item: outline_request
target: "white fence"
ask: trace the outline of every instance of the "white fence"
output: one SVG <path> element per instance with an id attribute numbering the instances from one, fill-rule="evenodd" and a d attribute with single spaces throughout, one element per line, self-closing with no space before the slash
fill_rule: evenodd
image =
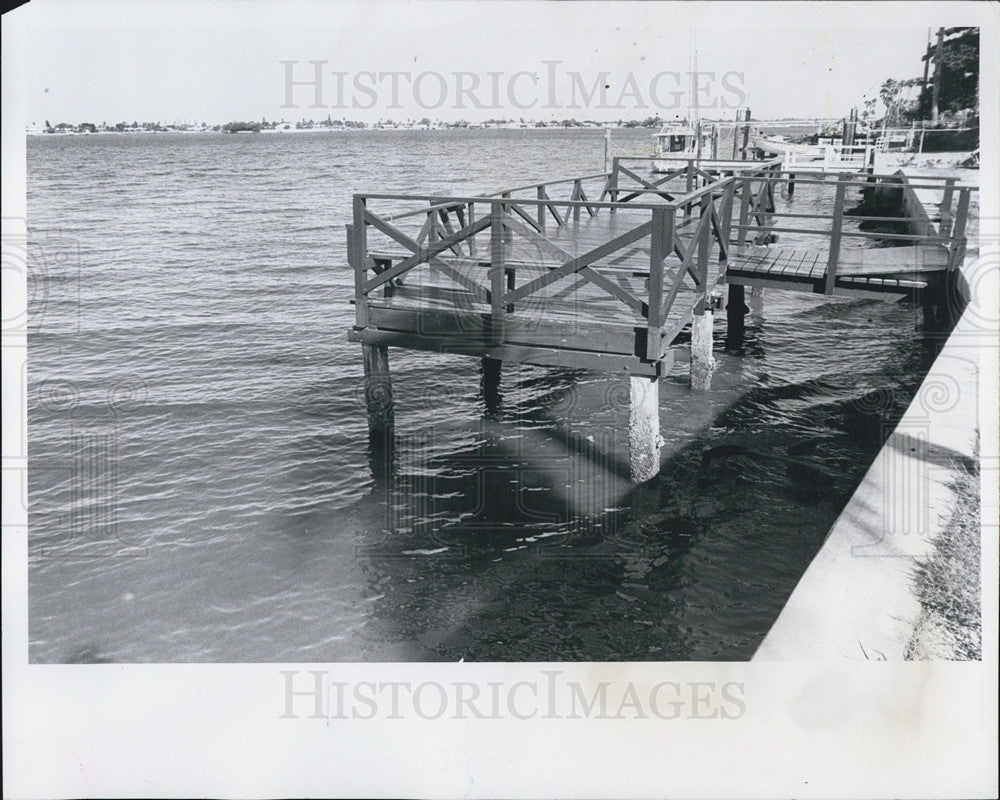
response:
<path id="1" fill-rule="evenodd" d="M 836 144 L 820 144 L 805 152 L 790 152 L 785 154 L 783 166 L 786 170 L 796 168 L 827 172 L 844 171 L 856 172 L 862 170 L 871 163 L 873 147 L 867 145 L 863 146 Z"/>

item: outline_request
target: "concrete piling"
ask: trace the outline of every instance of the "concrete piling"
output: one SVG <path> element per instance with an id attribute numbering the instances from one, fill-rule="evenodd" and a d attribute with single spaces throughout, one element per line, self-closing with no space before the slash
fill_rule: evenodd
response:
<path id="1" fill-rule="evenodd" d="M 713 355 L 713 314 L 710 308 L 704 308 L 699 314 L 697 310 L 692 318 L 691 339 L 690 384 L 692 389 L 702 391 L 710 389 L 712 376 L 715 368 L 715 363 Z"/>
<path id="2" fill-rule="evenodd" d="M 660 457 L 659 452 L 662 442 L 659 431 L 659 388 L 658 379 L 642 376 L 630 376 L 629 449 L 631 477 L 634 482 L 645 482 L 658 474 L 660 466 Z"/>

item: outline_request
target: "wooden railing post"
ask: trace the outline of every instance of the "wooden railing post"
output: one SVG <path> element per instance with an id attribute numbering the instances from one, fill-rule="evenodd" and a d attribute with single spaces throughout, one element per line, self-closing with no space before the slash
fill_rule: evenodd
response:
<path id="1" fill-rule="evenodd" d="M 750 205 L 752 198 L 752 179 L 748 177 L 741 178 L 742 186 L 739 225 L 737 244 L 740 247 L 745 246 L 747 237 L 750 211 Z"/>
<path id="2" fill-rule="evenodd" d="M 610 195 L 612 203 L 617 203 L 619 195 L 618 183 L 619 183 L 619 156 L 614 156 L 612 160 L 612 174 L 610 180 Z M 616 208 L 612 206 L 611 213 L 615 212 Z"/>
<path id="3" fill-rule="evenodd" d="M 948 237 L 950 233 L 952 221 L 951 210 L 953 199 L 954 188 L 956 181 L 954 178 L 948 178 L 945 183 L 945 187 L 941 203 L 939 207 L 940 217 L 939 232 L 942 237 Z"/>
<path id="4" fill-rule="evenodd" d="M 490 264 L 491 308 L 490 341 L 495 344 L 502 343 L 504 336 L 504 320 L 506 309 L 503 300 L 506 287 L 504 233 L 503 219 L 504 215 L 504 205 L 500 202 L 494 200 L 491 204 L 491 257 Z"/>
<path id="5" fill-rule="evenodd" d="M 475 221 L 475 203 L 470 201 L 467 205 L 467 211 L 468 225 L 472 225 Z M 468 239 L 469 245 L 469 251 L 470 255 L 475 255 L 477 252 L 477 234 L 473 233 Z"/>
<path id="6" fill-rule="evenodd" d="M 735 198 L 735 193 L 736 179 L 731 177 L 725 191 L 719 214 L 720 230 L 719 236 L 721 241 L 725 243 L 726 252 L 728 253 L 730 243 L 733 209 Z M 720 247 L 720 260 L 722 255 Z"/>
<path id="7" fill-rule="evenodd" d="M 432 247 L 440 238 L 438 227 L 438 219 L 436 210 L 431 209 L 427 213 L 428 232 L 427 235 L 427 244 L 428 248 Z M 433 258 L 428 261 L 428 272 L 432 275 L 436 274 L 436 269 L 433 263 Z M 428 203 L 433 207 L 435 202 L 432 200 Z"/>
<path id="8" fill-rule="evenodd" d="M 647 320 L 647 335 L 646 356 L 647 360 L 658 360 L 662 357 L 661 342 L 663 291 L 663 279 L 664 259 L 673 249 L 674 223 L 674 206 L 669 205 L 662 208 L 652 209 L 650 241 L 650 269 Z"/>
<path id="9" fill-rule="evenodd" d="M 692 160 L 687 160 L 685 171 L 685 194 L 691 193 L 694 186 L 694 165 Z M 683 212 L 684 221 L 686 222 L 692 217 L 692 202 L 687 202 L 684 207 Z"/>
<path id="10" fill-rule="evenodd" d="M 847 185 L 846 180 L 848 176 L 841 174 L 837 181 L 830 238 L 830 243 L 824 289 L 824 294 L 833 294 L 835 287 L 836 275 L 839 256 Z"/>
<path id="11" fill-rule="evenodd" d="M 353 222 L 348 232 L 349 254 L 349 260 L 354 270 L 355 284 L 355 295 L 356 327 L 363 328 L 368 327 L 368 314 L 367 295 L 364 288 L 366 279 L 367 263 L 367 224 L 364 217 L 366 205 L 365 199 L 359 195 L 355 195 L 353 201 Z"/>
<path id="12" fill-rule="evenodd" d="M 710 219 L 702 224 L 703 218 L 711 216 L 712 208 L 712 192 L 708 191 L 701 197 L 699 221 L 701 228 L 697 245 L 697 270 L 705 296 L 699 304 L 703 309 L 707 301 L 708 283 L 708 268 L 710 260 L 711 246 L 713 233 Z"/>
<path id="13" fill-rule="evenodd" d="M 427 211 L 428 221 L 428 229 L 427 242 L 429 246 L 436 242 L 438 239 L 438 235 L 436 211 L 432 210 Z M 434 201 L 429 201 L 430 206 L 434 206 Z"/>
<path id="14" fill-rule="evenodd" d="M 970 198 L 970 189 L 963 188 L 959 190 L 959 195 L 953 228 L 950 233 L 951 240 L 949 244 L 949 270 L 959 269 L 964 258 L 966 243 L 965 234 Z"/>
<path id="15" fill-rule="evenodd" d="M 582 191 L 581 180 L 575 180 L 572 195 L 572 200 L 579 202 Z M 581 209 L 579 205 L 573 206 L 573 220 L 578 223 L 580 219 L 580 213 Z"/>
<path id="16" fill-rule="evenodd" d="M 537 222 L 539 227 L 539 231 L 544 234 L 546 230 L 546 207 L 543 202 L 539 202 L 537 206 Z M 544 186 L 539 185 L 536 190 L 536 194 L 538 201 L 543 201 L 546 196 Z"/>
<path id="17" fill-rule="evenodd" d="M 506 242 L 513 242 L 513 231 L 507 228 L 503 229 L 503 240 Z M 502 211 L 505 216 L 511 214 L 510 204 L 504 204 L 502 207 Z M 510 192 L 505 192 L 501 194 L 503 198 L 509 200 L 511 196 Z"/>
<path id="18" fill-rule="evenodd" d="M 691 342 L 690 383 L 693 390 L 710 390 L 712 376 L 715 366 L 713 351 L 713 314 L 709 297 L 710 286 L 708 276 L 712 238 L 713 234 L 710 219 L 712 211 L 712 192 L 708 191 L 701 197 L 700 208 L 699 231 L 696 242 L 693 238 L 688 247 L 697 247 L 696 260 L 698 277 L 701 284 L 699 297 L 693 311 L 691 327 Z"/>

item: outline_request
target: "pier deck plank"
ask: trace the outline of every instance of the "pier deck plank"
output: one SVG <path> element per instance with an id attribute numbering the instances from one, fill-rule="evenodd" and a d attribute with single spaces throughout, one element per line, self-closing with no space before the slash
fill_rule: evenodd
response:
<path id="1" fill-rule="evenodd" d="M 943 247 L 934 245 L 872 248 L 842 249 L 838 255 L 837 275 L 841 277 L 904 277 L 918 281 L 927 274 L 946 269 L 948 262 L 948 251 Z M 825 251 L 784 248 L 777 246 L 747 245 L 737 249 L 728 261 L 727 274 L 764 277 L 799 277 L 817 280 L 825 276 L 827 267 Z"/>

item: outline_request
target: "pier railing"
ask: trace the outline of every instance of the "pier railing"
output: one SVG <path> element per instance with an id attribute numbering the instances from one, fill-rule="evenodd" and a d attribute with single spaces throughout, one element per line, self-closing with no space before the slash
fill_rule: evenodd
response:
<path id="1" fill-rule="evenodd" d="M 831 143 L 817 146 L 822 150 L 822 155 L 818 159 L 814 154 L 806 153 L 789 152 L 784 156 L 783 169 L 803 169 L 826 172 L 835 171 L 853 171 L 860 172 L 872 163 L 872 155 L 874 148 L 869 145 L 855 145 L 835 144 Z"/>
<path id="2" fill-rule="evenodd" d="M 838 278 L 838 268 L 844 260 L 843 246 L 846 239 L 856 239 L 883 244 L 890 241 L 895 247 L 910 247 L 913 254 L 910 265 L 919 266 L 921 257 L 936 258 L 934 250 L 944 262 L 943 269 L 954 270 L 960 268 L 966 247 L 965 229 L 971 194 L 976 187 L 958 184 L 955 179 L 937 177 L 908 180 L 901 173 L 893 176 L 876 176 L 866 173 L 832 175 L 828 173 L 783 170 L 774 176 L 775 182 L 833 188 L 832 210 L 815 213 L 772 209 L 766 213 L 754 213 L 752 204 L 748 214 L 741 209 L 740 220 L 732 225 L 737 232 L 737 246 L 769 244 L 778 236 L 786 248 L 800 248 L 823 251 L 825 255 L 824 291 L 832 293 Z M 915 193 L 920 190 L 943 194 L 938 207 L 940 218 L 938 225 L 929 224 L 929 216 Z M 866 193 L 865 214 L 851 210 L 848 195 L 850 191 Z M 893 226 L 896 231 L 860 229 L 874 225 Z M 880 213 L 879 208 L 901 208 L 903 213 Z M 890 248 L 881 250 L 881 255 L 895 255 Z M 743 198 L 753 197 L 753 192 L 744 189 Z M 856 228 L 844 224 L 849 220 L 860 224 Z"/>
<path id="3" fill-rule="evenodd" d="M 760 177 L 781 168 L 781 158 L 759 161 L 748 161 L 667 156 L 645 157 L 615 156 L 600 199 L 608 197 L 614 202 L 629 202 L 636 199 L 654 195 L 669 201 L 680 195 L 687 194 L 705 185 L 733 175 L 752 175 Z M 648 179 L 640 173 L 658 164 L 662 170 Z"/>
<path id="4" fill-rule="evenodd" d="M 513 188 L 490 196 L 471 197 L 388 194 L 355 195 L 348 235 L 349 260 L 355 275 L 356 329 L 368 328 L 372 301 L 390 299 L 407 275 L 423 264 L 450 280 L 453 290 L 434 292 L 437 306 L 464 313 L 478 305 L 487 323 L 479 330 L 489 345 L 508 343 L 507 324 L 522 312 L 544 323 L 554 283 L 570 277 L 575 283 L 571 296 L 580 296 L 585 286 L 622 303 L 628 344 L 610 344 L 608 349 L 654 362 L 662 358 L 665 345 L 690 318 L 690 311 L 670 317 L 674 302 L 683 288 L 700 296 L 701 308 L 720 277 L 729 253 L 737 179 L 719 180 L 661 203 L 609 202 L 587 198 L 583 182 L 601 176 Z M 614 212 L 624 209 L 630 212 L 623 231 L 582 252 L 569 250 L 545 234 L 546 216 L 560 226 L 584 213 Z M 571 200 L 554 197 L 553 186 L 568 183 Z M 414 205 L 422 207 L 387 212 L 374 210 L 384 205 Z M 520 273 L 530 276 L 518 282 Z"/>
<path id="5" fill-rule="evenodd" d="M 950 179 L 782 170 L 773 163 L 752 163 L 725 176 L 687 162 L 664 175 L 647 178 L 629 166 L 629 162 L 652 160 L 616 158 L 611 172 L 525 185 L 481 195 L 358 194 L 354 196 L 352 224 L 348 225 L 349 260 L 354 272 L 357 330 L 380 327 L 370 313 L 397 320 L 395 330 L 424 336 L 451 313 L 450 331 L 487 346 L 542 344 L 565 350 L 603 351 L 637 358 L 648 364 L 662 358 L 664 348 L 699 309 L 727 271 L 747 283 L 755 262 L 777 265 L 776 250 L 809 251 L 811 290 L 829 293 L 860 275 L 896 274 L 905 272 L 917 263 L 920 269 L 957 269 L 965 253 L 965 223 L 973 188 Z M 799 211 L 790 203 L 775 204 L 777 188 L 814 185 L 832 198 L 829 210 Z M 597 342 L 583 339 L 595 330 L 585 311 L 597 298 L 621 309 L 607 314 L 620 329 Z M 854 238 L 911 246 L 912 260 L 906 251 L 852 249 L 852 257 L 845 257 L 845 243 Z M 850 208 L 858 189 L 876 201 L 870 210 Z M 939 221 L 932 225 L 925 210 L 928 197 L 938 198 Z M 897 231 L 861 230 L 849 222 L 896 225 Z M 881 211 L 880 198 L 898 209 L 894 193 L 903 197 L 903 215 Z M 425 267 L 434 280 L 406 282 L 417 267 Z M 388 302 L 396 295 L 417 304 L 416 311 Z M 588 234 L 598 214 L 616 215 Z M 434 325 L 421 326 L 421 310 L 434 319 Z M 799 280 L 790 269 L 779 280 Z M 780 246 L 762 254 L 778 237 Z"/>

